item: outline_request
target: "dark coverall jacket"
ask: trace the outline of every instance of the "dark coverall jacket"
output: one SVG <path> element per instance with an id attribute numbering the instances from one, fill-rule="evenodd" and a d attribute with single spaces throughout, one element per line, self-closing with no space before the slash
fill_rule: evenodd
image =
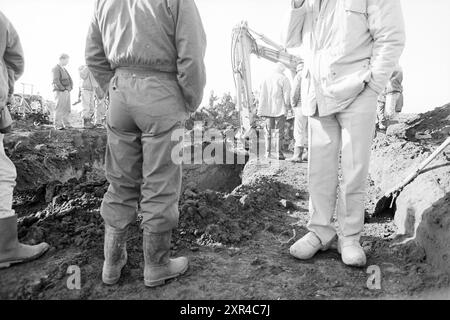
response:
<path id="1" fill-rule="evenodd" d="M 203 92 L 206 81 L 204 61 L 206 46 L 206 38 L 199 13 L 193 0 L 96 0 L 95 11 L 87 39 L 86 52 L 86 63 L 102 89 L 107 93 L 109 85 L 110 103 L 107 119 L 108 141 L 106 160 L 106 171 L 110 187 L 103 201 L 101 212 L 106 223 L 116 228 L 124 228 L 136 220 L 136 210 L 139 202 L 143 216 L 143 226 L 153 233 L 162 233 L 177 227 L 179 215 L 178 204 L 181 187 L 181 164 L 172 159 L 172 152 L 179 142 L 172 137 L 176 131 L 181 130 L 189 112 L 196 111 L 203 98 Z"/>

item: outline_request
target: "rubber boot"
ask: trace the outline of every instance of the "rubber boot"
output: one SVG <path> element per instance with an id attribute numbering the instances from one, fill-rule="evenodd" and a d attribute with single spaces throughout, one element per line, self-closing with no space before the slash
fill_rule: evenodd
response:
<path id="1" fill-rule="evenodd" d="M 104 252 L 105 259 L 103 267 L 102 278 L 103 282 L 107 285 L 115 285 L 120 279 L 122 270 L 126 264 L 128 259 L 126 247 L 127 235 L 127 228 L 123 230 L 119 230 L 105 224 L 105 229 Z"/>
<path id="2" fill-rule="evenodd" d="M 309 161 L 308 156 L 308 148 L 304 148 L 303 150 L 302 159 L 303 162 L 307 162 Z"/>
<path id="3" fill-rule="evenodd" d="M 292 158 L 288 159 L 289 162 L 299 163 L 302 162 L 304 149 L 303 147 L 295 147 L 294 154 Z"/>
<path id="4" fill-rule="evenodd" d="M 93 123 L 92 123 L 91 119 L 83 119 L 83 128 L 86 129 L 93 129 L 94 127 Z"/>
<path id="5" fill-rule="evenodd" d="M 145 265 L 144 275 L 145 285 L 148 287 L 155 287 L 164 285 L 166 281 L 180 276 L 188 270 L 188 259 L 184 257 L 174 259 L 170 259 L 170 252 L 172 231 L 156 234 L 144 230 L 143 245 Z"/>
<path id="6" fill-rule="evenodd" d="M 50 247 L 47 243 L 43 243 L 32 246 L 19 243 L 17 231 L 17 216 L 13 216 L 1 219 L 0 220 L 0 269 L 7 268 L 15 264 L 27 262 L 37 259 L 47 252 Z"/>

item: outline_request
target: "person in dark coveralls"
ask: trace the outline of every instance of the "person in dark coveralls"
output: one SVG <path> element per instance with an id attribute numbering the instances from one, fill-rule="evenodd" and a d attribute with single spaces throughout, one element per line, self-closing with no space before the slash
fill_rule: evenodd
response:
<path id="1" fill-rule="evenodd" d="M 95 11 L 88 35 L 86 49 L 86 63 L 103 91 L 110 94 L 110 105 L 107 116 L 107 130 L 106 175 L 110 185 L 101 205 L 101 214 L 105 222 L 104 264 L 102 277 L 105 284 L 112 285 L 119 281 L 122 269 L 127 262 L 126 242 L 129 225 L 136 221 L 138 204 L 142 210 L 143 246 L 145 265 L 144 275 L 145 285 L 151 287 L 163 285 L 165 281 L 183 275 L 188 269 L 188 258 L 170 259 L 170 252 L 172 232 L 177 227 L 179 220 L 178 202 L 181 190 L 182 166 L 171 159 L 172 151 L 179 141 L 172 141 L 172 133 L 176 130 L 183 128 L 189 114 L 198 108 L 202 100 L 206 80 L 204 60 L 206 45 L 206 37 L 199 12 L 193 0 L 96 0 Z"/>

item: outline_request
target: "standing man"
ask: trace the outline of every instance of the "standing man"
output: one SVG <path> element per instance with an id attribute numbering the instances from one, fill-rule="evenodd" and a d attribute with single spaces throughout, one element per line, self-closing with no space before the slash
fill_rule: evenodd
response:
<path id="1" fill-rule="evenodd" d="M 71 112 L 71 108 L 70 93 L 73 88 L 73 82 L 71 77 L 65 67 L 69 64 L 69 56 L 66 54 L 62 54 L 59 59 L 59 63 L 52 69 L 53 79 L 53 90 L 55 93 L 55 100 L 56 104 L 55 111 L 55 128 L 58 130 L 63 130 L 70 127 L 69 117 Z"/>
<path id="2" fill-rule="evenodd" d="M 12 209 L 13 196 L 13 192 L 16 182 L 16 170 L 14 165 L 5 153 L 3 142 L 4 136 L 0 132 L 0 269 L 8 267 L 14 264 L 34 260 L 41 256 L 49 249 L 49 245 L 44 243 L 34 246 L 30 246 L 19 243 L 17 229 L 17 217 Z M 24 72 L 24 57 L 22 47 L 18 35 L 9 20 L 0 11 L 0 123 L 4 121 L 1 115 L 6 114 L 7 103 L 9 98 L 14 93 L 14 84 Z"/>
<path id="3" fill-rule="evenodd" d="M 283 139 L 287 113 L 290 106 L 290 96 L 291 88 L 289 80 L 285 74 L 286 67 L 281 63 L 277 63 L 274 73 L 267 78 L 262 84 L 259 102 L 258 115 L 265 118 L 266 153 L 266 157 L 270 158 L 273 151 L 272 149 L 273 139 L 275 136 L 278 150 L 278 154 L 279 160 L 285 160 L 285 157 L 282 151 L 282 141 Z"/>
<path id="4" fill-rule="evenodd" d="M 102 202 L 101 213 L 105 221 L 105 234 L 103 282 L 110 285 L 118 282 L 123 268 L 127 262 L 126 242 L 128 226 L 136 221 L 138 204 L 141 208 L 143 217 L 142 226 L 144 230 L 143 245 L 145 265 L 144 275 L 145 285 L 151 287 L 162 285 L 168 280 L 184 274 L 188 268 L 188 260 L 184 257 L 170 260 L 172 230 L 178 227 L 179 215 L 178 203 L 181 190 L 182 167 L 172 159 L 171 154 L 178 141 L 172 141 L 172 133 L 183 128 L 189 112 L 194 112 L 201 103 L 206 80 L 204 61 L 206 46 L 206 37 L 198 10 L 193 0 L 96 0 L 94 15 L 87 38 L 86 57 L 87 64 L 103 91 L 107 92 L 109 86 L 110 104 L 107 117 L 107 132 L 106 173 L 110 186 Z"/>
<path id="5" fill-rule="evenodd" d="M 297 258 L 304 260 L 312 258 L 319 250 L 327 250 L 338 234 L 338 248 L 343 261 L 347 265 L 360 267 L 366 265 L 366 256 L 360 244 L 360 238 L 364 224 L 364 204 L 371 151 L 371 145 L 375 131 L 377 97 L 385 87 L 403 51 L 405 42 L 404 24 L 400 0 L 293 0 L 286 36 L 286 47 L 303 47 L 306 53 L 306 71 L 302 86 L 302 106 L 304 115 L 309 116 L 310 135 L 309 168 L 310 211 L 311 217 L 308 227 L 311 232 L 291 247 L 291 254 Z M 335 229 L 331 219 L 337 210 L 339 230 Z M 337 193 L 339 180 L 338 173 L 340 167 L 342 171 L 342 180 Z"/>
<path id="6" fill-rule="evenodd" d="M 295 141 L 294 154 L 293 158 L 289 159 L 290 162 L 294 162 L 298 163 L 303 161 L 307 161 L 308 137 L 308 119 L 305 115 L 304 117 L 301 106 L 301 91 L 302 73 L 304 66 L 302 62 L 297 68 L 297 74 L 294 79 L 291 100 L 291 104 L 294 110 L 295 117 L 294 122 L 294 137 Z"/>
<path id="7" fill-rule="evenodd" d="M 398 66 L 392 75 L 385 89 L 378 99 L 377 114 L 378 112 L 378 126 L 381 131 L 387 130 L 390 120 L 397 114 L 401 112 L 403 108 L 403 88 L 402 84 L 403 80 L 403 72 L 400 66 Z"/>

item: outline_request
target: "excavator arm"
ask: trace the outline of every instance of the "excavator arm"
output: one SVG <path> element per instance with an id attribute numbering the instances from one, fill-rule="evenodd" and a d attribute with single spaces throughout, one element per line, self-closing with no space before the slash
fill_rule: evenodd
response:
<path id="1" fill-rule="evenodd" d="M 233 73 L 235 82 L 237 97 L 237 102 L 236 107 L 239 112 L 241 128 L 243 137 L 248 136 L 253 126 L 254 120 L 254 114 L 252 109 L 253 103 L 252 78 L 250 59 L 252 54 L 275 63 L 282 63 L 295 74 L 298 65 L 302 63 L 302 59 L 294 55 L 290 54 L 281 46 L 275 42 L 249 28 L 247 22 L 243 22 L 233 29 L 231 54 Z M 264 42 L 267 46 L 260 44 L 257 40 Z"/>

